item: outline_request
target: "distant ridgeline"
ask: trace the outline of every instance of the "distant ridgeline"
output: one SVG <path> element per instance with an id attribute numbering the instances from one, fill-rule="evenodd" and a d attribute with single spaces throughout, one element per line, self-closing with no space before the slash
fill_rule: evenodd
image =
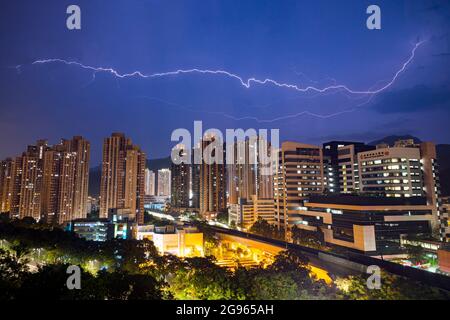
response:
<path id="1" fill-rule="evenodd" d="M 450 144 L 437 144 L 437 155 L 439 167 L 441 190 L 441 196 L 450 196 Z M 92 168 L 91 167 L 89 181 L 89 196 L 98 196 L 100 192 L 101 166 L 99 166 Z M 410 135 L 403 135 L 399 136 L 393 135 L 368 143 L 370 145 L 375 145 L 383 143 L 387 144 L 391 146 L 398 140 L 412 139 L 418 144 L 422 141 L 418 138 Z M 170 156 L 165 158 L 147 160 L 147 167 L 151 170 L 156 171 L 163 168 L 170 168 L 171 164 Z"/>

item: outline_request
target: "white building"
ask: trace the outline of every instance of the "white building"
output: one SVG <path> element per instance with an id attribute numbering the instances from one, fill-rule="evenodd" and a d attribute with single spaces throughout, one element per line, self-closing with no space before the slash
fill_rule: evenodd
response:
<path id="1" fill-rule="evenodd" d="M 145 195 L 149 195 L 152 196 L 156 195 L 155 192 L 155 184 L 156 182 L 155 172 L 146 168 L 145 173 Z"/>
<path id="2" fill-rule="evenodd" d="M 157 188 L 158 190 L 157 195 L 160 196 L 170 197 L 171 193 L 171 171 L 168 169 L 161 169 L 159 170 L 158 171 L 158 184 Z"/>

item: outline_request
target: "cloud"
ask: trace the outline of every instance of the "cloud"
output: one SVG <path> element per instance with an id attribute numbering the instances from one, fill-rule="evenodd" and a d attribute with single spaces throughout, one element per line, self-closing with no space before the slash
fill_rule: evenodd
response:
<path id="1" fill-rule="evenodd" d="M 443 109 L 450 109 L 450 87 L 430 87 L 421 85 L 411 88 L 388 92 L 381 94 L 374 104 L 374 110 L 384 114 L 401 113 L 409 113 L 428 110 Z"/>

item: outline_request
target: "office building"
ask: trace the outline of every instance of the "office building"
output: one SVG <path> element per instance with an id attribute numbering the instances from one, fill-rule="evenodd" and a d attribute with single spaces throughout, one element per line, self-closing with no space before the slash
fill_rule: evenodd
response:
<path id="1" fill-rule="evenodd" d="M 439 182 L 436 164 L 436 149 L 434 144 L 427 142 L 415 144 L 413 140 L 400 140 L 392 147 L 382 146 L 372 151 L 362 152 L 358 154 L 358 158 L 360 179 L 360 193 L 365 194 L 372 194 L 390 197 L 425 197 L 427 200 L 427 204 L 433 207 L 433 228 L 437 228 L 442 218 L 439 211 L 440 204 L 439 201 Z"/>
<path id="2" fill-rule="evenodd" d="M 376 148 L 373 146 L 369 146 L 362 143 L 355 143 L 338 147 L 338 181 L 337 185 L 339 193 L 343 194 L 352 193 L 360 193 L 359 178 L 359 170 L 358 155 L 360 152 L 364 152 L 373 150 Z"/>
<path id="3" fill-rule="evenodd" d="M 309 196 L 324 193 L 324 184 L 323 159 L 322 148 L 317 146 L 294 142 L 284 142 L 278 151 L 273 164 L 274 182 L 275 219 L 279 229 L 284 229 L 287 235 L 290 227 L 300 221 L 300 211 L 304 201 Z"/>
<path id="4" fill-rule="evenodd" d="M 326 184 L 324 189 L 329 193 L 335 194 L 344 193 L 350 193 L 354 191 L 353 181 L 354 175 L 358 176 L 358 171 L 353 171 L 357 165 L 358 161 L 356 156 L 359 152 L 372 150 L 376 148 L 360 142 L 342 141 L 331 141 L 323 144 L 324 170 Z"/>
<path id="5" fill-rule="evenodd" d="M 138 146 L 132 144 L 131 140 L 121 133 L 114 133 L 109 137 L 104 139 L 101 183 L 100 190 L 100 218 L 107 218 L 109 209 L 127 209 L 136 215 L 136 219 L 138 223 L 143 223 L 144 215 L 144 198 L 146 155 Z"/>
<path id="6" fill-rule="evenodd" d="M 105 241 L 110 240 L 114 238 L 114 226 L 109 219 L 104 218 L 102 219 L 77 219 L 71 222 L 71 227 L 72 231 L 80 237 L 85 239 L 89 241 Z"/>
<path id="7" fill-rule="evenodd" d="M 429 237 L 431 233 L 431 224 L 433 217 L 433 205 L 428 205 L 425 197 L 398 198 L 354 195 L 332 195 L 328 196 L 313 196 L 305 203 L 300 211 L 300 219 L 296 226 L 300 228 L 318 232 L 323 238 L 327 245 L 341 247 L 357 252 L 373 255 L 384 255 L 401 253 L 401 238 L 408 235 Z"/>
<path id="8" fill-rule="evenodd" d="M 237 204 L 229 204 L 229 224 L 233 223 L 237 226 L 244 229 L 248 230 L 259 218 L 263 219 L 270 223 L 275 223 L 275 216 L 274 199 L 260 199 L 255 195 L 253 195 L 250 200 L 244 199 L 239 199 Z"/>

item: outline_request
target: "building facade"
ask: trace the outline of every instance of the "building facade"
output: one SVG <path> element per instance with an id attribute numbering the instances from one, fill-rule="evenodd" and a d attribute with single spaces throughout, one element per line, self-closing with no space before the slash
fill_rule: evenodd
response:
<path id="1" fill-rule="evenodd" d="M 440 215 L 440 202 L 439 181 L 436 163 L 436 149 L 434 144 L 427 142 L 415 144 L 413 140 L 400 140 L 392 147 L 381 146 L 372 151 L 362 152 L 358 154 L 359 171 L 360 179 L 360 192 L 363 194 L 371 194 L 389 197 L 425 197 L 427 200 L 427 204 L 433 207 L 433 228 L 437 228 L 441 222 L 442 215 Z"/>
<path id="2" fill-rule="evenodd" d="M 327 245 L 341 247 L 354 251 L 370 255 L 389 254 L 397 254 L 401 252 L 401 237 L 410 235 L 417 236 L 431 236 L 431 224 L 433 217 L 433 206 L 428 205 L 425 197 L 403 198 L 345 195 L 332 196 L 313 196 L 304 205 L 301 211 L 301 220 L 296 226 L 300 228 L 321 233 Z"/>
<path id="3" fill-rule="evenodd" d="M 175 149 L 178 154 L 176 161 L 177 163 L 172 162 L 171 169 L 171 202 L 172 208 L 178 210 L 182 209 L 186 209 L 190 207 L 190 201 L 191 178 L 190 165 L 189 161 L 181 161 L 186 157 L 190 158 L 190 154 L 186 150 L 185 146 L 179 145 Z"/>
<path id="4" fill-rule="evenodd" d="M 261 199 L 254 195 L 250 200 L 244 199 L 239 199 L 239 202 L 236 204 L 230 204 L 229 209 L 229 224 L 233 223 L 237 226 L 247 230 L 260 218 L 265 220 L 270 223 L 275 223 L 275 216 L 274 199 Z"/>
<path id="5" fill-rule="evenodd" d="M 301 220 L 300 212 L 304 201 L 309 196 L 324 193 L 324 172 L 322 148 L 317 146 L 294 142 L 284 142 L 278 151 L 273 164 L 274 180 L 275 219 L 279 229 L 283 229 L 288 234 L 288 229 L 294 224 Z"/>
<path id="6" fill-rule="evenodd" d="M 157 183 L 158 196 L 162 196 L 170 198 L 171 194 L 171 171 L 169 168 L 166 168 L 158 170 L 158 185 Z"/>
<path id="7" fill-rule="evenodd" d="M 109 137 L 104 139 L 101 183 L 100 190 L 100 218 L 107 218 L 109 209 L 130 209 L 136 216 L 138 223 L 143 223 L 144 215 L 145 176 L 146 156 L 138 146 L 132 144 L 131 140 L 121 133 L 114 133 Z"/>
<path id="8" fill-rule="evenodd" d="M 156 194 L 156 179 L 155 172 L 147 168 L 145 170 L 145 195 L 151 196 L 155 196 Z"/>
<path id="9" fill-rule="evenodd" d="M 202 217 L 208 220 L 215 218 L 218 212 L 226 212 L 226 176 L 225 153 L 223 147 L 223 142 L 216 140 L 217 138 L 213 136 L 205 136 L 201 142 L 201 148 L 196 150 L 201 151 L 202 155 L 206 154 L 205 149 L 211 150 L 211 157 L 216 159 L 218 161 L 207 161 L 203 156 L 201 161 L 199 176 L 199 210 Z M 210 144 L 214 143 L 215 147 Z"/>

